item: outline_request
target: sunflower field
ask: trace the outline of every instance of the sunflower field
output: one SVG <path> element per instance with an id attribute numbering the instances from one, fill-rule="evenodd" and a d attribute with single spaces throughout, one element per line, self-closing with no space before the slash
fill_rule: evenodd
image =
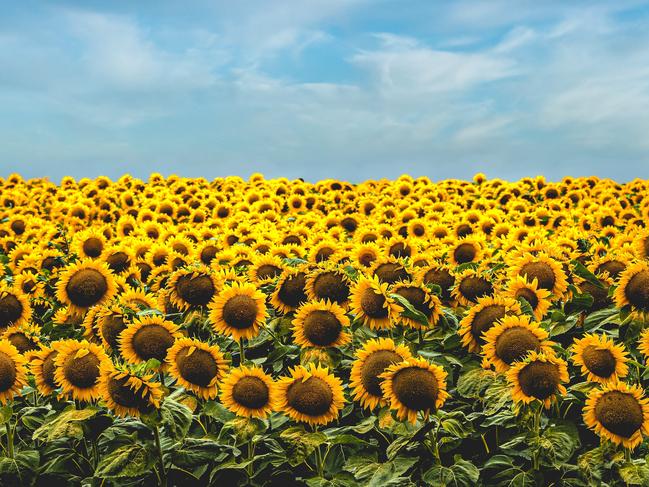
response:
<path id="1" fill-rule="evenodd" d="M 331 179 L 312 184 L 301 180 L 226 177 L 211 181 L 154 174 L 146 181 L 131 177 L 51 181 L 11 175 L 0 182 L 0 486 L 381 486 L 598 486 L 649 485 L 649 398 L 643 388 L 649 381 L 649 228 L 649 181 L 636 180 L 623 184 L 593 177 L 547 182 L 541 177 L 509 182 L 478 175 L 471 181 L 403 177 L 352 184 Z"/>

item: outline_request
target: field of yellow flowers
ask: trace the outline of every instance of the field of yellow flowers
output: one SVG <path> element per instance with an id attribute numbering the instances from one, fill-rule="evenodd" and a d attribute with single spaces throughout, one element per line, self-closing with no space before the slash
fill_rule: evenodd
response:
<path id="1" fill-rule="evenodd" d="M 154 174 L 146 181 L 130 177 L 50 181 L 12 175 L 0 180 L 0 485 L 133 486 L 420 486 L 594 486 L 649 485 L 649 401 L 643 388 L 649 376 L 645 363 L 649 353 L 649 181 L 637 180 L 622 184 L 593 177 L 547 182 L 541 176 L 511 183 L 478 175 L 471 181 L 403 177 L 352 184 L 332 179 L 310 184 L 301 180 L 226 177 L 211 181 Z"/>

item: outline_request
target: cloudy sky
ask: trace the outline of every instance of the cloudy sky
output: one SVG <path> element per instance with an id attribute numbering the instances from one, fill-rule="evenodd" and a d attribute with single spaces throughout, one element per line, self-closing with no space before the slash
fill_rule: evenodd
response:
<path id="1" fill-rule="evenodd" d="M 154 171 L 210 178 L 233 174 L 246 177 L 252 173 L 314 180 L 331 177 L 357 181 L 367 178 L 427 175 L 433 179 L 467 178 L 478 172 L 511 180 L 542 173 L 552 180 L 568 175 L 595 175 L 623 180 L 649 176 L 649 3 L 629 1 L 482 1 L 325 0 L 219 1 L 0 1 L 0 176 L 19 171 L 25 176 L 116 176 L 128 172 L 142 178 Z"/>

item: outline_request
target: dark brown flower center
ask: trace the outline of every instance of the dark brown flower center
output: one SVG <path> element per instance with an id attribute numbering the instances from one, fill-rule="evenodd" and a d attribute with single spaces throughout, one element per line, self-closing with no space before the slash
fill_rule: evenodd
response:
<path id="1" fill-rule="evenodd" d="M 334 249 L 330 247 L 324 247 L 320 249 L 319 249 L 316 254 L 316 262 L 322 262 L 326 261 L 335 253 L 335 249 Z"/>
<path id="2" fill-rule="evenodd" d="M 304 320 L 303 329 L 305 337 L 312 343 L 317 346 L 329 346 L 339 338 L 342 331 L 342 325 L 336 316 L 331 312 L 327 310 L 313 310 Z"/>
<path id="3" fill-rule="evenodd" d="M 457 263 L 460 264 L 471 262 L 474 260 L 477 254 L 475 247 L 469 243 L 463 243 L 456 247 L 453 253 L 454 258 Z"/>
<path id="4" fill-rule="evenodd" d="M 385 263 L 378 265 L 374 273 L 375 276 L 377 276 L 380 282 L 385 283 L 392 284 L 398 281 L 404 280 L 408 280 L 410 277 L 408 273 L 404 267 L 400 265 L 392 263 Z"/>
<path id="5" fill-rule="evenodd" d="M 200 254 L 200 259 L 205 265 L 209 265 L 215 257 L 218 250 L 217 246 L 210 245 L 205 247 L 204 247 Z"/>
<path id="6" fill-rule="evenodd" d="M 247 329 L 254 325 L 258 310 L 257 302 L 249 296 L 245 295 L 237 295 L 229 299 L 225 304 L 223 308 L 223 319 L 227 325 L 237 329 Z"/>
<path id="7" fill-rule="evenodd" d="M 9 355 L 3 352 L 0 352 L 0 392 L 4 392 L 10 389 L 14 384 L 16 380 L 17 374 L 16 367 L 14 362 Z"/>
<path id="8" fill-rule="evenodd" d="M 464 298 L 471 302 L 476 302 L 477 298 L 493 294 L 493 287 L 491 283 L 482 277 L 474 276 L 468 276 L 463 279 L 459 285 L 459 291 Z"/>
<path id="9" fill-rule="evenodd" d="M 294 409 L 300 413 L 313 417 L 322 415 L 328 412 L 333 402 L 333 392 L 328 384 L 321 378 L 312 376 L 305 381 L 301 379 L 296 379 L 289 387 L 287 391 L 287 403 Z"/>
<path id="10" fill-rule="evenodd" d="M 520 370 L 518 377 L 519 383 L 523 392 L 528 396 L 541 400 L 545 400 L 557 391 L 558 386 L 560 382 L 560 376 L 558 367 L 554 364 L 546 362 L 536 361 L 528 364 Z"/>
<path id="11" fill-rule="evenodd" d="M 286 278 L 279 288 L 278 295 L 281 302 L 291 307 L 296 308 L 302 303 L 307 301 L 308 299 L 305 289 L 306 279 L 305 273 L 299 272 Z"/>
<path id="12" fill-rule="evenodd" d="M 516 291 L 516 299 L 523 298 L 528 302 L 532 310 L 536 310 L 539 303 L 538 297 L 534 291 L 528 288 L 521 288 Z"/>
<path id="13" fill-rule="evenodd" d="M 128 255 L 124 252 L 119 251 L 112 254 L 107 257 L 106 261 L 109 267 L 113 272 L 118 273 L 122 272 L 128 268 L 130 264 L 130 260 Z"/>
<path id="14" fill-rule="evenodd" d="M 624 438 L 629 438 L 642 427 L 644 417 L 642 407 L 634 396 L 630 394 L 618 391 L 610 391 L 603 394 L 596 403 L 595 410 L 595 415 L 598 421 L 609 431 Z"/>
<path id="15" fill-rule="evenodd" d="M 18 320 L 22 315 L 23 311 L 23 307 L 21 303 L 17 298 L 17 297 L 11 294 L 8 294 L 0 298 L 0 327 L 3 328 L 9 326 Z"/>
<path id="16" fill-rule="evenodd" d="M 484 343 L 483 333 L 490 329 L 497 320 L 501 319 L 505 316 L 506 308 L 502 305 L 490 305 L 485 307 L 476 313 L 471 324 L 471 333 L 475 340 L 482 344 Z"/>
<path id="17" fill-rule="evenodd" d="M 102 318 L 101 321 L 100 331 L 103 338 L 109 345 L 112 349 L 116 350 L 119 345 L 119 338 L 120 334 L 126 327 L 122 316 L 111 314 Z"/>
<path id="18" fill-rule="evenodd" d="M 364 251 L 359 254 L 358 259 L 359 263 L 365 267 L 370 267 L 375 260 L 377 259 L 377 255 L 372 251 L 370 250 L 366 250 L 368 251 Z"/>
<path id="19" fill-rule="evenodd" d="M 316 277 L 313 284 L 314 293 L 318 299 L 329 300 L 340 304 L 346 302 L 349 296 L 349 285 L 341 274 L 334 272 L 325 272 Z"/>
<path id="20" fill-rule="evenodd" d="M 397 372 L 392 379 L 392 388 L 393 392 L 400 402 L 408 408 L 415 411 L 434 410 L 436 401 L 439 393 L 439 385 L 435 376 L 431 371 L 416 367 L 408 367 Z"/>
<path id="21" fill-rule="evenodd" d="M 649 310 L 649 270 L 642 270 L 631 277 L 624 290 L 626 297 L 633 306 L 641 310 Z"/>
<path id="22" fill-rule="evenodd" d="M 99 238 L 95 237 L 91 237 L 84 241 L 82 246 L 84 254 L 92 258 L 95 258 L 100 256 L 103 250 L 103 243 Z"/>
<path id="23" fill-rule="evenodd" d="M 11 334 L 8 338 L 9 342 L 20 352 L 18 353 L 24 353 L 31 350 L 38 348 L 36 343 L 22 332 L 20 332 Z"/>
<path id="24" fill-rule="evenodd" d="M 63 365 L 63 369 L 64 375 L 68 382 L 74 386 L 81 389 L 89 388 L 95 385 L 99 376 L 99 370 L 100 360 L 94 354 L 90 352 L 81 357 L 76 357 L 76 351 L 73 351 L 66 359 Z"/>
<path id="25" fill-rule="evenodd" d="M 46 358 L 43 360 L 41 368 L 42 368 L 42 377 L 45 383 L 52 388 L 56 388 L 57 386 L 54 378 L 55 366 L 54 361 L 59 352 L 53 351 L 48 354 Z"/>
<path id="26" fill-rule="evenodd" d="M 495 344 L 496 354 L 502 361 L 509 365 L 525 357 L 531 351 L 540 351 L 540 341 L 533 332 L 526 328 L 521 326 L 514 327 L 505 329 L 498 337 Z"/>
<path id="27" fill-rule="evenodd" d="M 538 281 L 538 284 L 540 288 L 550 291 L 554 288 L 556 278 L 552 269 L 546 262 L 531 262 L 522 266 L 520 274 L 527 279 L 528 282 L 532 282 L 535 277 Z"/>
<path id="28" fill-rule="evenodd" d="M 66 293 L 73 304 L 80 307 L 88 307 L 100 301 L 104 296 L 108 289 L 108 284 L 106 279 L 100 271 L 90 269 L 82 269 L 76 272 L 70 279 L 66 287 Z"/>
<path id="29" fill-rule="evenodd" d="M 403 297 L 411 303 L 413 307 L 422 313 L 427 317 L 430 318 L 434 310 L 425 300 L 427 296 L 425 292 L 419 287 L 412 286 L 410 287 L 401 287 L 395 290 L 395 293 Z"/>
<path id="30" fill-rule="evenodd" d="M 215 288 L 211 278 L 206 275 L 199 275 L 195 276 L 185 275 L 179 278 L 176 284 L 176 291 L 183 300 L 193 306 L 203 306 L 208 304 L 211 300 L 215 292 Z"/>
<path id="31" fill-rule="evenodd" d="M 259 280 L 273 279 L 278 276 L 282 273 L 282 269 L 280 267 L 270 264 L 265 264 L 260 266 L 257 270 L 257 276 Z"/>
<path id="32" fill-rule="evenodd" d="M 378 397 L 382 397 L 381 382 L 384 380 L 378 377 L 386 370 L 386 368 L 395 363 L 399 363 L 404 359 L 398 354 L 389 350 L 378 350 L 367 356 L 363 362 L 361 369 L 361 381 L 364 388 L 369 394 Z"/>
<path id="33" fill-rule="evenodd" d="M 232 397 L 236 403 L 237 403 L 248 409 L 259 409 L 267 405 L 269 400 L 269 391 L 267 386 L 261 378 L 250 376 L 245 376 L 237 381 L 232 390 Z"/>
<path id="34" fill-rule="evenodd" d="M 599 265 L 596 270 L 597 273 L 601 273 L 605 271 L 609 273 L 612 278 L 616 278 L 625 270 L 626 266 L 623 262 L 616 260 L 610 260 Z"/>
<path id="35" fill-rule="evenodd" d="M 388 317 L 388 309 L 385 307 L 386 299 L 384 295 L 380 293 L 376 293 L 372 288 L 366 288 L 361 295 L 360 304 L 363 311 L 369 318 L 380 319 Z"/>
<path id="36" fill-rule="evenodd" d="M 447 300 L 451 298 L 451 289 L 455 283 L 455 279 L 449 271 L 445 269 L 436 269 L 434 268 L 429 270 L 424 274 L 423 279 L 424 284 L 434 284 L 439 286 L 442 291 L 442 297 Z"/>
<path id="37" fill-rule="evenodd" d="M 593 345 L 589 345 L 583 350 L 582 357 L 586 368 L 592 373 L 599 377 L 606 378 L 610 377 L 615 372 L 616 366 L 616 359 L 610 350 L 599 348 Z"/>
<path id="38" fill-rule="evenodd" d="M 128 377 L 118 379 L 111 377 L 107 382 L 107 389 L 110 396 L 113 401 L 120 406 L 131 408 L 135 408 L 144 407 L 148 405 L 147 401 L 142 396 L 143 388 L 136 392 L 127 384 Z"/>
<path id="39" fill-rule="evenodd" d="M 218 364 L 212 355 L 208 352 L 204 350 L 196 349 L 189 355 L 190 347 L 181 349 L 176 356 L 176 363 L 181 376 L 187 381 L 201 387 L 207 387 L 218 373 Z"/>
<path id="40" fill-rule="evenodd" d="M 143 360 L 156 359 L 162 362 L 165 360 L 168 349 L 174 344 L 174 337 L 167 329 L 162 326 L 155 324 L 144 325 L 136 331 L 132 338 L 132 347 L 139 358 Z"/>

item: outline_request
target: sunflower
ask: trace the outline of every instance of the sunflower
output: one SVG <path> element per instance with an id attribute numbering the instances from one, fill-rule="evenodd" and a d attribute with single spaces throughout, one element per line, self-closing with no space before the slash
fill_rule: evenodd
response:
<path id="1" fill-rule="evenodd" d="M 98 304 L 102 304 L 111 299 L 117 291 L 114 278 L 106 263 L 85 259 L 69 266 L 64 269 L 59 277 L 56 295 L 58 300 L 68 306 L 71 312 L 82 313 L 90 307 Z"/>
<path id="2" fill-rule="evenodd" d="M 57 348 L 57 354 L 54 359 L 55 370 L 54 375 L 56 384 L 62 388 L 62 392 L 76 400 L 83 401 L 91 401 L 98 398 L 100 394 L 99 383 L 99 377 L 100 365 L 104 360 L 108 360 L 107 355 L 100 346 L 86 341 L 78 341 L 70 339 L 59 341 Z"/>
<path id="3" fill-rule="evenodd" d="M 528 404 L 536 400 L 541 401 L 545 408 L 549 408 L 558 395 L 564 395 L 568 392 L 562 384 L 570 381 L 566 362 L 553 354 L 539 353 L 532 351 L 523 359 L 513 364 L 506 374 L 506 378 L 512 386 L 512 397 L 514 401 Z"/>
<path id="4" fill-rule="evenodd" d="M 362 275 L 351 290 L 351 310 L 357 319 L 361 320 L 365 325 L 374 330 L 391 328 L 393 325 L 402 309 L 394 300 L 388 296 L 388 284 L 380 282 L 376 276 L 369 278 Z"/>
<path id="5" fill-rule="evenodd" d="M 215 331 L 230 336 L 236 341 L 253 338 L 258 334 L 266 319 L 267 313 L 265 302 L 265 295 L 252 284 L 236 282 L 229 286 L 225 286 L 222 290 L 209 305 L 210 312 L 209 317 Z"/>
<path id="6" fill-rule="evenodd" d="M 159 315 L 148 315 L 135 320 L 131 323 L 120 333 L 118 342 L 121 355 L 128 362 L 134 364 L 143 363 L 151 359 L 156 359 L 163 365 L 169 349 L 181 335 L 178 325 L 170 321 L 164 319 L 164 317 Z"/>
<path id="7" fill-rule="evenodd" d="M 218 390 L 217 384 L 223 377 L 227 369 L 227 362 L 218 346 L 205 343 L 198 340 L 184 337 L 177 340 L 169 350 L 166 358 L 169 368 L 169 374 L 176 379 L 181 386 L 193 392 L 204 399 L 213 399 L 217 396 Z"/>
<path id="8" fill-rule="evenodd" d="M 590 392 L 586 401 L 583 412 L 584 421 L 587 427 L 593 430 L 601 437 L 609 440 L 615 444 L 633 450 L 643 442 L 643 435 L 649 435 L 649 399 L 644 397 L 644 390 L 638 385 L 631 385 L 621 382 L 611 382 L 601 386 L 601 388 Z"/>
<path id="9" fill-rule="evenodd" d="M 416 423 L 418 413 L 422 413 L 426 419 L 431 412 L 435 412 L 442 407 L 449 395 L 446 389 L 446 381 L 447 373 L 442 367 L 430 363 L 422 358 L 412 358 L 391 365 L 378 377 L 382 379 L 381 386 L 383 397 L 389 400 L 390 409 L 395 410 L 398 420 L 407 420 L 413 424 Z"/>
<path id="10" fill-rule="evenodd" d="M 363 242 L 354 246 L 350 254 L 352 262 L 359 265 L 364 268 L 371 268 L 374 262 L 384 254 L 381 249 L 375 242 Z"/>
<path id="11" fill-rule="evenodd" d="M 98 259 L 102 257 L 107 247 L 106 237 L 96 228 L 89 228 L 74 235 L 71 248 L 81 259 Z"/>
<path id="12" fill-rule="evenodd" d="M 535 322 L 531 322 L 529 317 L 522 316 L 507 315 L 483 334 L 485 344 L 482 349 L 483 356 L 493 365 L 497 372 L 506 372 L 514 362 L 521 360 L 531 351 L 541 352 L 549 356 L 553 354 L 552 347 L 553 343 L 548 340 L 548 333 Z"/>
<path id="13" fill-rule="evenodd" d="M 479 352 L 481 347 L 484 343 L 484 333 L 493 327 L 496 322 L 504 317 L 508 314 L 520 314 L 520 307 L 517 301 L 512 298 L 503 296 L 487 297 L 478 298 L 476 304 L 470 308 L 466 316 L 460 321 L 458 333 L 461 337 L 463 345 L 471 352 Z"/>
<path id="14" fill-rule="evenodd" d="M 6 340 L 0 340 L 0 403 L 4 405 L 11 401 L 15 395 L 20 394 L 21 389 L 27 384 L 27 375 L 26 360 L 11 343 Z"/>
<path id="15" fill-rule="evenodd" d="M 644 355 L 645 359 L 649 359 L 649 328 L 644 328 L 641 333 L 638 342 L 638 350 Z"/>
<path id="16" fill-rule="evenodd" d="M 108 350 L 115 351 L 119 349 L 119 340 L 121 332 L 127 327 L 128 317 L 123 308 L 119 304 L 106 307 L 94 307 L 89 310 L 84 321 L 85 322 L 89 315 L 96 309 L 96 316 L 94 320 L 94 327 L 96 334 L 101 340 L 103 346 Z"/>
<path id="17" fill-rule="evenodd" d="M 356 359 L 353 363 L 350 376 L 350 384 L 354 400 L 360 403 L 362 407 L 371 410 L 375 409 L 379 405 L 383 406 L 388 402 L 383 395 L 380 376 L 390 365 L 410 359 L 412 356 L 410 351 L 406 346 L 396 345 L 392 339 L 384 338 L 368 340 L 356 353 Z"/>
<path id="18" fill-rule="evenodd" d="M 99 385 L 101 396 L 108 408 L 118 417 L 137 417 L 154 409 L 158 409 L 163 395 L 163 391 L 160 383 L 152 381 L 154 374 L 150 374 L 140 377 L 129 371 L 127 367 L 113 364 L 110 360 L 104 360 L 100 366 L 100 372 Z"/>
<path id="19" fill-rule="evenodd" d="M 19 290 L 31 299 L 44 297 L 45 293 L 45 285 L 43 281 L 39 280 L 39 276 L 35 273 L 30 271 L 26 271 L 14 276 L 14 289 Z"/>
<path id="20" fill-rule="evenodd" d="M 279 313 L 284 314 L 294 311 L 303 303 L 307 301 L 308 297 L 305 289 L 306 285 L 306 270 L 301 268 L 296 268 L 284 272 L 280 277 L 270 298 L 270 303 Z"/>
<path id="21" fill-rule="evenodd" d="M 481 242 L 475 238 L 464 238 L 456 240 L 449 250 L 448 259 L 453 266 L 457 266 L 468 263 L 477 262 L 481 259 L 483 252 Z"/>
<path id="22" fill-rule="evenodd" d="M 39 348 L 40 344 L 41 326 L 31 323 L 18 326 L 11 326 L 3 331 L 1 338 L 10 342 L 22 355 Z"/>
<path id="23" fill-rule="evenodd" d="M 626 352 L 624 346 L 616 344 L 612 339 L 605 335 L 586 334 L 582 339 L 575 339 L 572 360 L 574 364 L 581 367 L 582 374 L 587 376 L 587 380 L 604 384 L 612 381 L 617 382 L 619 378 L 625 377 L 628 373 L 627 358 L 628 352 Z"/>
<path id="24" fill-rule="evenodd" d="M 517 259 L 510 268 L 510 277 L 513 281 L 517 276 L 525 277 L 529 283 L 537 279 L 539 288 L 549 291 L 553 296 L 562 296 L 568 287 L 567 277 L 560 264 L 546 253 L 539 253 L 535 255 L 528 253 Z"/>
<path id="25" fill-rule="evenodd" d="M 56 341 L 47 346 L 41 344 L 41 348 L 32 355 L 32 359 L 30 363 L 30 370 L 34 376 L 37 388 L 41 394 L 46 396 L 52 394 L 58 386 L 55 380 L 55 359 L 58 354 L 58 350 L 63 342 Z"/>
<path id="26" fill-rule="evenodd" d="M 442 313 L 442 306 L 439 298 L 423 285 L 417 285 L 411 282 L 403 282 L 394 285 L 391 290 L 391 294 L 395 294 L 404 298 L 418 311 L 425 316 L 429 327 L 436 325 Z M 415 329 L 421 329 L 426 326 L 414 319 L 402 314 L 398 319 L 405 325 Z"/>
<path id="27" fill-rule="evenodd" d="M 306 292 L 310 300 L 328 300 L 336 303 L 346 308 L 349 302 L 351 282 L 345 273 L 332 266 L 325 266 L 327 267 L 317 269 L 308 274 L 306 280 Z"/>
<path id="28" fill-rule="evenodd" d="M 345 402 L 341 380 L 329 373 L 329 368 L 309 364 L 307 367 L 299 366 L 289 369 L 291 376 L 279 378 L 276 384 L 277 409 L 282 411 L 295 421 L 303 422 L 313 425 L 325 425 L 337 418 Z"/>
<path id="29" fill-rule="evenodd" d="M 505 294 L 508 296 L 517 300 L 525 299 L 531 308 L 535 319 L 538 321 L 542 320 L 551 304 L 550 299 L 551 293 L 544 289 L 538 287 L 538 279 L 534 278 L 531 283 L 524 277 L 519 275 L 511 281 Z"/>
<path id="30" fill-rule="evenodd" d="M 484 275 L 477 270 L 467 269 L 456 275 L 455 285 L 452 290 L 451 294 L 462 306 L 470 306 L 477 303 L 478 298 L 493 295 L 494 291 L 493 283 Z"/>
<path id="31" fill-rule="evenodd" d="M 180 310 L 185 311 L 189 309 L 193 309 L 208 305 L 220 288 L 220 284 L 217 279 L 207 267 L 202 266 L 180 269 L 174 272 L 167 282 L 166 286 L 170 290 L 169 297 L 174 306 Z"/>
<path id="32" fill-rule="evenodd" d="M 629 305 L 634 312 L 642 316 L 649 314 L 649 263 L 642 261 L 629 266 L 621 273 L 619 283 L 614 295 L 616 306 L 620 308 Z"/>
<path id="33" fill-rule="evenodd" d="M 420 269 L 416 277 L 417 282 L 421 282 L 425 285 L 434 285 L 439 286 L 441 293 L 440 297 L 444 303 L 449 303 L 452 298 L 452 290 L 455 284 L 455 277 L 446 265 L 436 263 L 429 266 L 425 266 Z"/>
<path id="34" fill-rule="evenodd" d="M 249 280 L 259 286 L 265 284 L 272 282 L 283 273 L 285 265 L 283 263 L 280 257 L 269 255 L 264 255 L 254 258 L 248 269 Z"/>
<path id="35" fill-rule="evenodd" d="M 345 331 L 349 326 L 350 322 L 342 307 L 330 301 L 318 300 L 308 302 L 299 307 L 292 322 L 294 342 L 303 347 L 336 347 L 344 345 L 350 341 L 351 335 Z"/>
<path id="36" fill-rule="evenodd" d="M 0 330 L 12 325 L 19 326 L 28 322 L 32 315 L 32 309 L 29 303 L 29 299 L 18 288 L 10 287 L 4 282 L 0 284 Z"/>
<path id="37" fill-rule="evenodd" d="M 220 389 L 220 400 L 228 410 L 239 416 L 263 419 L 275 410 L 277 401 L 274 380 L 257 366 L 241 366 L 231 369 L 221 382 Z"/>
<path id="38" fill-rule="evenodd" d="M 411 275 L 406 266 L 405 261 L 391 256 L 387 258 L 380 258 L 374 261 L 374 262 L 370 269 L 369 274 L 377 277 L 380 282 L 383 283 L 393 284 L 399 281 L 406 281 L 411 279 Z"/>

